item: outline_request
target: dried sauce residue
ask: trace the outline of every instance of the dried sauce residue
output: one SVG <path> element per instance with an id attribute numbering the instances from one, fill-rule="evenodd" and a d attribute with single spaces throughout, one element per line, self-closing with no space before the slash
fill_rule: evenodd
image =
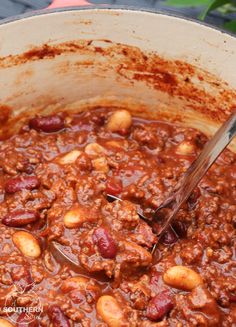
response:
<path id="1" fill-rule="evenodd" d="M 11 112 L 12 109 L 9 106 L 5 105 L 0 105 L 0 113 L 1 111 L 0 120 L 0 124 L 3 125 L 6 123 L 7 123 L 8 120 L 10 116 Z"/>
<path id="2" fill-rule="evenodd" d="M 236 94 L 235 90 L 230 90 L 227 84 L 207 72 L 200 69 L 183 61 L 166 59 L 155 53 L 143 53 L 139 48 L 120 44 L 115 44 L 108 40 L 82 40 L 74 42 L 69 42 L 56 45 L 45 44 L 41 47 L 36 47 L 18 56 L 9 56 L 4 58 L 0 58 L 0 66 L 1 68 L 24 64 L 28 62 L 43 60 L 51 60 L 57 56 L 68 55 L 66 59 L 70 60 L 69 54 L 74 53 L 78 54 L 78 64 L 81 57 L 89 56 L 93 60 L 91 62 L 95 67 L 100 64 L 100 69 L 107 71 L 111 70 L 116 73 L 117 77 L 130 82 L 145 83 L 151 88 L 177 98 L 187 101 L 189 107 L 203 114 L 212 118 L 216 121 L 222 121 L 227 117 L 235 104 Z M 79 74 L 79 64 L 76 65 Z M 64 64 L 63 69 L 67 69 Z"/>

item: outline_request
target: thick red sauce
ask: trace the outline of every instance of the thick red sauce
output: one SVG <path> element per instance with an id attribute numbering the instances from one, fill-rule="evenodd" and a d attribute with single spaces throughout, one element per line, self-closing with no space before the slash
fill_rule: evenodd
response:
<path id="1" fill-rule="evenodd" d="M 172 227 L 159 242 L 156 252 L 152 256 L 151 251 L 157 239 L 151 217 L 154 211 L 170 193 L 175 184 L 200 152 L 207 140 L 206 136 L 195 130 L 164 122 L 143 120 L 133 117 L 126 111 L 96 109 L 85 113 L 72 115 L 63 113 L 47 117 L 37 117 L 26 124 L 19 133 L 6 140 L 0 142 L 0 296 L 1 311 L 0 326 L 25 326 L 26 314 L 6 313 L 5 307 L 18 306 L 32 307 L 32 294 L 41 302 L 43 309 L 37 320 L 28 321 L 28 326 L 107 326 L 111 327 L 134 326 L 218 326 L 228 327 L 236 325 L 236 255 L 235 251 L 236 231 L 236 156 L 226 149 L 207 174 L 178 214 Z M 53 247 L 54 241 L 78 266 L 68 263 Z M 5 303 L 13 291 L 14 285 L 22 291 L 15 294 L 15 301 Z M 123 201 L 108 202 L 107 193 L 120 197 Z M 143 221 L 137 213 L 139 209 L 150 221 Z"/>

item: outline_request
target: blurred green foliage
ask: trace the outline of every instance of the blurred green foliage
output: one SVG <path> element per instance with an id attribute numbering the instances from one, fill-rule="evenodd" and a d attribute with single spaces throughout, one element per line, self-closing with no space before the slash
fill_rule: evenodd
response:
<path id="1" fill-rule="evenodd" d="M 199 19 L 204 20 L 209 13 L 214 10 L 218 10 L 219 11 L 223 14 L 232 13 L 236 12 L 236 1 L 234 0 L 168 0 L 166 1 L 167 5 L 177 7 L 199 7 L 204 8 L 199 16 Z M 224 28 L 231 31 L 232 32 L 236 33 L 236 19 L 234 19 L 224 24 Z"/>

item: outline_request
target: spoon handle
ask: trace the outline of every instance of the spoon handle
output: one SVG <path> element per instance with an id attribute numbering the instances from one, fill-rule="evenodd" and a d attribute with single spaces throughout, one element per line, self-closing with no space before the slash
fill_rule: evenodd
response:
<path id="1" fill-rule="evenodd" d="M 165 222 L 160 231 L 158 235 L 161 236 L 167 230 L 175 216 L 178 211 L 182 205 L 188 198 L 192 192 L 215 161 L 221 153 L 226 147 L 230 142 L 236 134 L 236 111 L 231 114 L 227 121 L 222 125 L 213 137 L 205 146 L 203 150 L 198 157 L 186 171 L 183 176 L 177 184 L 172 194 L 156 211 L 154 217 L 158 212 L 164 208 L 169 208 L 171 209 L 166 218 Z"/>

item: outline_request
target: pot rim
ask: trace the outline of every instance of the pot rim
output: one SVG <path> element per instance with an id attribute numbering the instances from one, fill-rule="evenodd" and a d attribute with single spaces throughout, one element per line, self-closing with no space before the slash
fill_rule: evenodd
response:
<path id="1" fill-rule="evenodd" d="M 198 20 L 194 18 L 187 17 L 177 13 L 169 12 L 166 10 L 154 9 L 134 6 L 124 5 L 97 5 L 95 4 L 90 6 L 78 6 L 49 9 L 43 9 L 35 11 L 28 12 L 23 14 L 17 15 L 7 18 L 0 20 L 0 26 L 10 23 L 15 22 L 33 17 L 52 14 L 60 12 L 77 11 L 83 10 L 86 11 L 90 11 L 95 9 L 98 10 L 117 10 L 139 12 L 144 12 L 156 14 L 179 19 L 184 21 L 188 21 L 200 26 L 204 26 L 214 31 L 222 33 L 232 37 L 236 40 L 236 34 L 214 25 Z"/>

